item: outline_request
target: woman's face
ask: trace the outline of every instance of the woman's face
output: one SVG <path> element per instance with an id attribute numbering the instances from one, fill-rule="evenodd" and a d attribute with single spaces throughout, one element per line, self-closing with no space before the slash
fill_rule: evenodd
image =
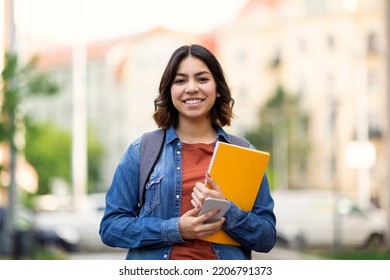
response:
<path id="1" fill-rule="evenodd" d="M 204 62 L 196 57 L 189 56 L 184 59 L 180 63 L 175 77 L 171 86 L 171 96 L 173 104 L 179 113 L 179 121 L 184 119 L 191 120 L 209 120 L 209 113 L 215 102 L 216 97 L 220 95 L 216 91 L 216 84 L 212 74 Z"/>

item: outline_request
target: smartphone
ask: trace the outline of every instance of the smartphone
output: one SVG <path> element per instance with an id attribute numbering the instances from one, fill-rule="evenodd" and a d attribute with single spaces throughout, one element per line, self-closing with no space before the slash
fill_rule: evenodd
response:
<path id="1" fill-rule="evenodd" d="M 199 216 L 212 210 L 217 208 L 220 209 L 220 212 L 213 216 L 209 219 L 204 222 L 208 223 L 216 221 L 222 218 L 224 214 L 225 214 L 229 207 L 230 203 L 229 201 L 224 199 L 210 198 L 206 198 L 203 204 L 199 213 Z"/>

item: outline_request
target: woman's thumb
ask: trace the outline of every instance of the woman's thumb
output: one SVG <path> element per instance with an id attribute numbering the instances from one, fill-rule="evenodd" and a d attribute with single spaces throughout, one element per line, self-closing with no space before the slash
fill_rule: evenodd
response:
<path id="1" fill-rule="evenodd" d="M 189 210 L 185 213 L 184 214 L 183 216 L 198 216 L 200 209 L 201 208 L 200 205 L 198 206 L 193 208 Z"/>

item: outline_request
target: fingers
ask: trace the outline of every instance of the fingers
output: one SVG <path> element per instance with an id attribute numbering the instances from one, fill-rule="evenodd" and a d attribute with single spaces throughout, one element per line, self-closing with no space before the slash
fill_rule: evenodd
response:
<path id="1" fill-rule="evenodd" d="M 209 219 L 213 217 L 215 215 L 221 210 L 219 209 L 214 209 L 199 216 L 200 220 L 205 226 L 203 232 L 206 235 L 204 236 L 209 236 L 216 233 L 217 232 L 222 228 L 222 226 L 226 219 L 223 217 L 218 220 L 214 221 L 209 221 Z"/>
<path id="2" fill-rule="evenodd" d="M 191 203 L 194 208 L 200 208 L 201 207 L 201 203 L 199 201 L 197 202 L 193 199 L 192 198 Z"/>
<path id="3" fill-rule="evenodd" d="M 200 205 L 189 210 L 181 216 L 184 217 L 196 217 L 198 220 L 195 222 L 203 223 L 210 218 L 215 215 L 221 210 L 217 208 L 216 208 L 209 211 L 199 216 L 198 217 L 201 208 Z"/>
<path id="4" fill-rule="evenodd" d="M 203 236 L 201 238 L 207 237 L 214 234 L 219 231 L 222 227 L 223 223 L 225 222 L 225 218 L 224 217 L 219 220 L 214 222 L 206 223 L 205 222 L 213 216 L 217 214 L 220 210 L 219 209 L 215 209 L 213 210 L 208 212 L 198 217 L 200 221 L 201 221 L 203 225 L 202 226 L 203 228 L 201 233 Z"/>
<path id="5" fill-rule="evenodd" d="M 220 212 L 220 209 L 216 208 L 214 209 L 213 209 L 199 216 L 201 222 L 205 223 L 208 220 L 212 217 Z"/>
<path id="6" fill-rule="evenodd" d="M 202 232 L 199 233 L 200 238 L 205 238 L 217 233 L 219 230 L 220 232 L 223 223 L 222 223 L 219 221 L 211 223 L 207 224 L 204 224 L 204 228 Z"/>
<path id="7" fill-rule="evenodd" d="M 210 196 L 210 190 L 203 184 L 199 182 L 197 182 L 194 187 L 191 196 L 192 200 L 191 202 L 195 208 L 196 206 L 197 205 L 202 205 L 206 197 Z"/>
<path id="8" fill-rule="evenodd" d="M 191 209 L 182 215 L 187 217 L 189 216 L 190 217 L 195 217 L 193 216 L 197 217 L 200 211 L 201 205 L 195 205 L 193 209 Z"/>
<path id="9" fill-rule="evenodd" d="M 179 224 L 179 230 L 181 235 L 183 239 L 198 239 L 207 237 L 216 233 L 221 229 L 222 225 L 225 221 L 225 218 L 221 218 L 221 219 L 215 222 L 209 223 L 203 223 L 208 219 L 218 213 L 219 209 L 215 209 L 200 216 L 198 215 L 200 208 L 193 208 L 185 213 L 184 215 L 180 217 Z"/>
<path id="10" fill-rule="evenodd" d="M 224 199 L 226 199 L 223 193 L 221 188 L 219 186 L 207 172 L 206 179 L 206 181 L 209 186 L 210 184 L 211 189 L 206 186 L 205 184 L 198 182 L 194 185 L 193 191 L 191 195 L 192 200 L 191 202 L 194 207 L 195 207 L 200 204 L 203 204 L 205 198 L 210 197 Z"/>
<path id="11" fill-rule="evenodd" d="M 211 189 L 216 191 L 222 193 L 222 191 L 220 187 L 219 186 L 210 175 L 208 172 L 206 175 L 206 180 L 209 185 L 210 185 Z"/>

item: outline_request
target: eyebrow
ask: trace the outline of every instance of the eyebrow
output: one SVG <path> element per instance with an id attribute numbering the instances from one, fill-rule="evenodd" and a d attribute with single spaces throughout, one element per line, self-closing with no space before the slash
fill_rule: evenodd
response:
<path id="1" fill-rule="evenodd" d="M 201 71 L 197 73 L 196 72 L 195 76 L 200 76 L 204 74 L 212 75 L 211 74 L 211 73 L 207 71 Z M 189 75 L 182 73 L 178 72 L 177 74 L 176 72 L 176 76 L 179 76 L 186 77 Z"/>

